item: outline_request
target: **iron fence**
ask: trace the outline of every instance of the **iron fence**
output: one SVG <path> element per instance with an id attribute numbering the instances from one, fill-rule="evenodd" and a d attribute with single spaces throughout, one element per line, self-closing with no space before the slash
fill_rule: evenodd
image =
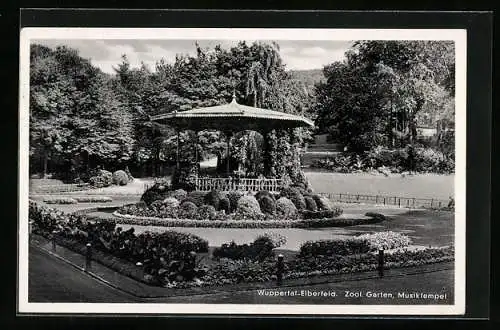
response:
<path id="1" fill-rule="evenodd" d="M 452 206 L 449 200 L 430 198 L 418 198 L 394 196 L 380 195 L 355 194 L 345 193 L 318 193 L 320 195 L 337 202 L 350 203 L 361 203 L 383 205 L 390 205 L 407 208 L 423 208 L 439 209 Z"/>

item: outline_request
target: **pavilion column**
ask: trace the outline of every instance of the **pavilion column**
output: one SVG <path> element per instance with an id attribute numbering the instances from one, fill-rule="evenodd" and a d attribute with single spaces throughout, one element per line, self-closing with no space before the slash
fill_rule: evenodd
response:
<path id="1" fill-rule="evenodd" d="M 195 135 L 194 137 L 194 141 L 195 157 L 195 161 L 197 165 L 198 163 L 198 131 L 195 131 L 194 134 Z"/>
<path id="2" fill-rule="evenodd" d="M 264 171 L 264 176 L 267 177 L 270 175 L 271 159 L 271 153 L 269 139 L 269 134 L 272 132 L 268 130 L 262 132 L 263 138 L 263 145 L 264 155 L 263 159 Z"/>
<path id="3" fill-rule="evenodd" d="M 227 131 L 226 133 L 225 131 L 227 145 L 226 146 L 226 173 L 228 178 L 230 175 L 230 155 L 231 157 L 230 148 L 230 143 L 232 135 L 232 133 L 231 131 Z"/>
<path id="4" fill-rule="evenodd" d="M 179 170 L 180 168 L 180 149 L 179 145 L 180 141 L 180 132 L 181 131 L 177 130 L 176 148 L 176 169 Z"/>

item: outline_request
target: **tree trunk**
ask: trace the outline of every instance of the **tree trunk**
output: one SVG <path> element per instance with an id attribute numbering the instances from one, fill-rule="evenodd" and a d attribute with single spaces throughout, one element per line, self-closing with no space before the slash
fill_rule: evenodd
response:
<path id="1" fill-rule="evenodd" d="M 43 161 L 42 178 L 46 178 L 48 169 L 48 150 L 46 149 L 44 149 L 43 157 Z"/>

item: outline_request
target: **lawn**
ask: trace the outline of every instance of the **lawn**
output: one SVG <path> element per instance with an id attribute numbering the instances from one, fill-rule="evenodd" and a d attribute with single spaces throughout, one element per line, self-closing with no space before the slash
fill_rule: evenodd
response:
<path id="1" fill-rule="evenodd" d="M 448 200 L 449 196 L 454 196 L 454 175 L 425 174 L 409 175 L 405 176 L 394 174 L 388 176 L 365 173 L 356 173 L 344 174 L 340 173 L 318 172 L 309 171 L 305 173 L 311 184 L 315 192 L 330 193 L 343 193 L 392 196 L 418 198 L 430 198 Z"/>

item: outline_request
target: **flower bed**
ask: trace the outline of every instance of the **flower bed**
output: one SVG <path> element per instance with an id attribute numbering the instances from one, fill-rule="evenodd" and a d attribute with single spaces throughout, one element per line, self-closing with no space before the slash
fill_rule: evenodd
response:
<path id="1" fill-rule="evenodd" d="M 57 184 L 53 185 L 42 185 L 34 187 L 30 186 L 30 193 L 43 194 L 52 194 L 72 192 L 83 191 L 88 190 L 94 188 L 87 184 Z"/>
<path id="2" fill-rule="evenodd" d="M 354 256 L 320 256 L 304 258 L 296 258 L 287 264 L 288 272 L 284 278 L 297 278 L 322 275 L 331 275 L 345 273 L 372 271 L 378 269 L 378 256 L 370 253 Z M 409 267 L 450 261 L 454 260 L 454 247 L 446 247 L 444 248 L 429 248 L 418 251 L 399 251 L 389 254 L 384 254 L 384 269 L 389 269 Z"/>
<path id="3" fill-rule="evenodd" d="M 164 218 L 141 216 L 137 216 L 122 214 L 116 211 L 112 214 L 119 218 L 118 222 L 123 224 L 149 226 L 172 227 L 188 227 L 211 228 L 259 228 L 263 229 L 268 228 L 316 228 L 339 227 L 344 227 L 358 225 L 378 223 L 384 220 L 374 218 L 355 218 L 351 219 L 347 218 L 330 218 L 320 219 L 298 220 L 286 220 L 282 219 L 266 220 L 204 220 Z"/>
<path id="4" fill-rule="evenodd" d="M 56 198 L 47 198 L 43 200 L 44 203 L 49 204 L 77 204 L 78 202 L 76 199 L 67 197 L 58 197 Z"/>
<path id="5" fill-rule="evenodd" d="M 92 223 L 85 216 L 67 215 L 60 211 L 46 207 L 42 207 L 30 201 L 30 219 L 34 221 L 33 231 L 46 237 L 52 238 L 52 231 L 57 228 L 56 240 L 61 244 L 79 253 L 84 253 L 86 242 L 91 242 L 95 250 L 93 259 L 126 275 L 152 285 L 160 285 L 173 288 L 181 288 L 270 281 L 276 279 L 276 261 L 272 259 L 274 249 L 283 243 L 283 238 L 270 235 L 258 238 L 251 244 L 246 247 L 229 244 L 220 248 L 211 264 L 204 264 L 192 252 L 206 253 L 208 249 L 208 242 L 194 235 L 169 231 L 159 234 L 146 232 L 136 236 L 132 228 L 124 232 L 113 222 Z M 343 243 L 345 255 L 328 253 L 328 248 L 341 243 L 319 243 L 325 252 L 316 253 L 315 244 L 310 253 L 302 253 L 285 261 L 285 279 L 320 275 L 368 271 L 376 269 L 378 262 L 378 255 L 369 252 L 383 245 L 388 247 L 403 246 L 407 243 L 398 236 L 390 232 L 358 237 L 348 243 Z M 454 260 L 454 247 L 439 249 L 426 249 L 418 251 L 397 251 L 384 255 L 385 268 L 407 267 Z M 361 249 L 353 249 L 351 244 L 358 244 Z M 306 243 L 312 246 L 317 242 Z"/>
<path id="6" fill-rule="evenodd" d="M 308 241 L 301 246 L 299 255 L 302 257 L 331 256 L 340 255 L 342 256 L 354 254 L 360 254 L 381 249 L 387 250 L 392 249 L 398 249 L 406 247 L 411 244 L 411 239 L 407 236 L 400 233 L 389 231 L 370 234 L 366 234 L 346 239 L 325 240 L 313 241 Z"/>
<path id="7" fill-rule="evenodd" d="M 88 203 L 106 203 L 111 202 L 114 200 L 112 198 L 104 196 L 82 196 L 78 197 L 48 197 L 43 199 L 43 202 L 47 204 L 67 204 Z"/>
<path id="8" fill-rule="evenodd" d="M 111 202 L 114 200 L 110 197 L 104 196 L 84 196 L 80 197 L 72 197 L 80 203 L 104 203 Z"/>
<path id="9" fill-rule="evenodd" d="M 167 231 L 160 233 L 154 233 L 146 232 L 139 235 L 134 235 L 134 228 L 124 231 L 111 221 L 93 223 L 83 215 L 66 214 L 60 211 L 51 208 L 40 206 L 30 200 L 29 211 L 29 218 L 34 221 L 33 232 L 40 235 L 51 238 L 54 230 L 58 232 L 57 236 L 68 241 L 74 240 L 82 244 L 91 243 L 94 248 L 130 262 L 142 262 L 147 282 L 158 283 L 165 279 L 181 278 L 188 280 L 200 275 L 204 272 L 197 264 L 192 252 L 208 252 L 208 242 L 192 234 Z"/>

